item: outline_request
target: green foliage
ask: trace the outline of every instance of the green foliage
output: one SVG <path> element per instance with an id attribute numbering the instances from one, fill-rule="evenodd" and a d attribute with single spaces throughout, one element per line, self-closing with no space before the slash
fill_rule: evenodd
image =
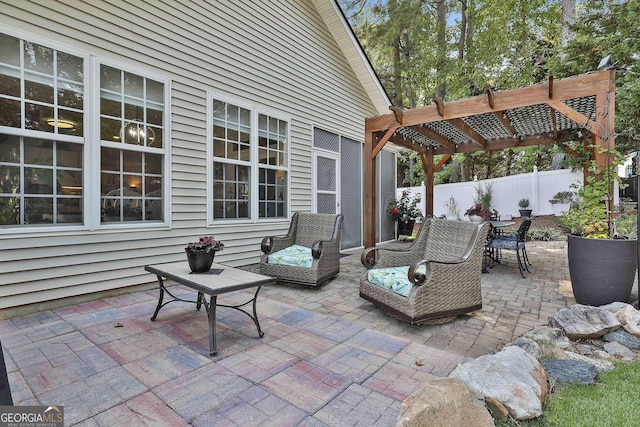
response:
<path id="1" fill-rule="evenodd" d="M 518 205 L 521 209 L 525 209 L 528 208 L 529 204 L 529 199 L 525 198 L 523 198 L 519 200 Z"/>
<path id="2" fill-rule="evenodd" d="M 631 391 L 637 389 L 637 385 L 640 380 L 640 363 L 636 362 L 628 365 L 622 365 L 613 371 L 603 372 L 599 374 L 600 383 L 592 385 L 579 384 L 562 386 L 558 391 L 548 397 L 544 412 L 545 425 L 562 427 L 567 426 L 575 427 L 584 426 L 604 426 L 629 427 L 638 425 L 637 412 L 636 414 L 637 399 Z"/>
<path id="3" fill-rule="evenodd" d="M 567 384 L 557 387 L 554 393 L 547 396 L 543 410 L 543 415 L 537 419 L 517 421 L 510 419 L 506 421 L 495 420 L 496 427 L 589 427 L 596 426 L 619 427 L 634 427 L 638 425 L 637 412 L 637 396 L 631 391 L 637 389 L 637 385 L 640 381 L 640 361 L 629 364 L 617 363 L 617 368 L 611 371 L 602 372 L 598 375 L 599 383 L 595 384 Z"/>
<path id="4" fill-rule="evenodd" d="M 551 204 L 568 203 L 570 204 L 573 203 L 576 195 L 577 194 L 573 191 L 567 190 L 565 191 L 561 191 L 555 194 L 549 201 Z"/>
<path id="5" fill-rule="evenodd" d="M 417 205 L 420 201 L 420 195 L 416 195 L 415 197 L 411 197 L 410 191 L 403 191 L 401 197 L 396 200 L 392 200 L 387 207 L 387 214 L 394 220 L 401 220 L 403 221 L 420 219 L 423 216 L 421 211 Z"/>
<path id="6" fill-rule="evenodd" d="M 528 232 L 528 237 L 530 240 L 543 241 L 558 241 L 564 239 L 564 234 L 560 233 L 555 229 L 551 227 L 541 227 L 537 228 L 535 227 L 531 227 Z"/>
<path id="7" fill-rule="evenodd" d="M 619 184 L 620 188 L 624 187 L 616 171 L 621 159 L 620 154 L 614 150 L 608 150 L 611 157 L 610 165 L 606 170 L 600 171 L 594 159 L 589 168 L 590 174 L 585 185 L 581 187 L 575 184 L 571 186 L 577 189 L 579 198 L 578 204 L 562 214 L 561 219 L 562 225 L 571 233 L 590 238 L 607 238 L 610 234 L 606 201 L 612 199 L 611 190 L 616 180 Z"/>
<path id="8" fill-rule="evenodd" d="M 550 58 L 548 65 L 550 71 L 559 78 L 594 71 L 603 57 L 609 55 L 618 68 L 616 80 L 616 146 L 623 154 L 640 149 L 640 65 L 639 61 L 640 41 L 640 2 L 636 0 L 623 1 L 615 0 L 585 0 L 580 3 L 572 28 L 576 37 L 562 48 L 560 54 Z"/>

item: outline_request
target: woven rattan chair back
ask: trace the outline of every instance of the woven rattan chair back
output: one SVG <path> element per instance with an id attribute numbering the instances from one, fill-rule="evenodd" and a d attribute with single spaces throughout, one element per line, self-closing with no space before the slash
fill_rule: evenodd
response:
<path id="1" fill-rule="evenodd" d="M 340 242 L 342 221 L 336 221 L 336 215 L 330 214 L 322 214 L 303 212 L 298 212 L 295 226 L 295 243 L 307 247 L 311 247 L 313 243 L 319 240 L 331 240 L 336 239 Z"/>
<path id="2" fill-rule="evenodd" d="M 477 223 L 462 221 L 453 221 L 441 219 L 432 219 L 426 245 L 424 258 L 430 260 L 445 262 L 457 259 L 463 255 L 469 246 L 470 238 L 473 234 L 477 226 Z"/>

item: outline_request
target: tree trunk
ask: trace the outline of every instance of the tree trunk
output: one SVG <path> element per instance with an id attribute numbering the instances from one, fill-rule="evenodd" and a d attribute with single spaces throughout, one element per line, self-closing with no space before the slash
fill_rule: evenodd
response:
<path id="1" fill-rule="evenodd" d="M 569 29 L 569 25 L 574 22 L 575 12 L 575 0 L 562 0 L 562 20 L 561 43 L 562 46 L 566 46 L 568 42 L 575 38 L 575 34 Z"/>
<path id="2" fill-rule="evenodd" d="M 446 4 L 445 0 L 436 0 L 437 30 L 437 54 L 436 69 L 437 83 L 436 96 L 441 99 L 444 100 L 446 93 L 446 71 L 445 67 L 446 63 L 446 56 L 448 52 L 446 40 Z"/>

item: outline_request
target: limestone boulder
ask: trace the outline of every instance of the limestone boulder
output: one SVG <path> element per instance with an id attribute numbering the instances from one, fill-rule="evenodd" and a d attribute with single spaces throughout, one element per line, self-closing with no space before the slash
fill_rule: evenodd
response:
<path id="1" fill-rule="evenodd" d="M 615 365 L 609 360 L 609 356 L 605 353 L 607 357 L 603 359 L 604 358 L 597 357 L 598 353 L 594 351 L 590 354 L 593 356 L 588 356 L 581 354 L 569 351 L 564 351 L 564 357 L 561 359 L 568 360 L 574 360 L 589 363 L 595 366 L 598 372 L 609 371 L 614 369 Z"/>
<path id="2" fill-rule="evenodd" d="M 490 397 L 498 401 L 507 408 L 512 417 L 519 420 L 535 418 L 542 414 L 542 405 L 548 391 L 547 376 L 541 364 L 532 356 L 518 346 L 508 346 L 497 353 L 480 357 L 468 363 L 461 364 L 452 371 L 449 377 L 462 379 L 475 397 L 479 399 Z"/>
<path id="3" fill-rule="evenodd" d="M 620 330 L 621 331 L 613 331 L 603 336 L 603 339 L 608 342 L 618 342 L 626 347 L 630 349 L 636 350 L 640 350 L 640 339 L 633 335 L 628 332 Z"/>
<path id="4" fill-rule="evenodd" d="M 436 378 L 426 383 L 418 390 L 404 400 L 401 407 L 401 411 L 396 427 L 448 427 L 452 426 L 469 427 L 491 427 L 495 425 L 492 417 L 484 405 L 472 398 L 465 384 L 461 379 L 453 378 Z"/>
<path id="5" fill-rule="evenodd" d="M 616 330 L 621 328 L 621 324 L 613 313 L 604 309 L 596 307 L 577 304 L 560 310 L 553 316 L 552 324 L 561 328 L 567 337 L 572 340 L 599 338 L 611 331 Z"/>
<path id="6" fill-rule="evenodd" d="M 636 310 L 633 306 L 629 305 L 620 310 L 615 313 L 616 317 L 623 326 L 625 330 L 636 337 L 640 337 L 640 311 Z"/>

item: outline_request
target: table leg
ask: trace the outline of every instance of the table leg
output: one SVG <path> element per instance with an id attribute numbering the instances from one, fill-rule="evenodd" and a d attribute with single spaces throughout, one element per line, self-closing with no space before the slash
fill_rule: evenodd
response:
<path id="1" fill-rule="evenodd" d="M 162 277 L 158 274 L 157 277 L 159 285 L 159 298 L 157 306 L 153 315 L 150 320 L 154 322 L 160 309 L 163 305 L 164 291 L 165 290 Z"/>
<path id="2" fill-rule="evenodd" d="M 166 288 L 164 284 L 163 279 L 160 275 L 157 275 L 159 286 L 159 297 L 157 306 L 153 315 L 151 318 L 151 321 L 155 321 L 159 311 L 163 306 L 175 301 L 178 301 L 197 304 L 196 305 L 197 310 L 200 310 L 201 305 L 206 304 L 206 299 L 203 292 L 198 292 L 197 299 L 195 300 L 188 300 L 178 297 L 173 294 Z M 164 296 L 166 292 L 172 299 L 168 301 L 164 302 Z"/>
<path id="3" fill-rule="evenodd" d="M 258 294 L 262 286 L 258 286 L 256 291 L 252 299 L 242 304 L 236 305 L 226 305 L 220 304 L 217 306 L 223 307 L 232 308 L 237 310 L 245 314 L 250 317 L 253 321 L 257 329 L 259 337 L 262 338 L 264 334 L 261 329 L 258 318 L 256 309 L 257 301 Z M 252 305 L 253 315 L 247 311 L 241 308 L 251 303 Z"/>
<path id="4" fill-rule="evenodd" d="M 212 295 L 208 304 L 207 304 L 205 299 L 205 307 L 207 312 L 209 324 L 209 335 L 210 355 L 217 356 L 216 343 L 216 318 L 217 296 Z"/>

